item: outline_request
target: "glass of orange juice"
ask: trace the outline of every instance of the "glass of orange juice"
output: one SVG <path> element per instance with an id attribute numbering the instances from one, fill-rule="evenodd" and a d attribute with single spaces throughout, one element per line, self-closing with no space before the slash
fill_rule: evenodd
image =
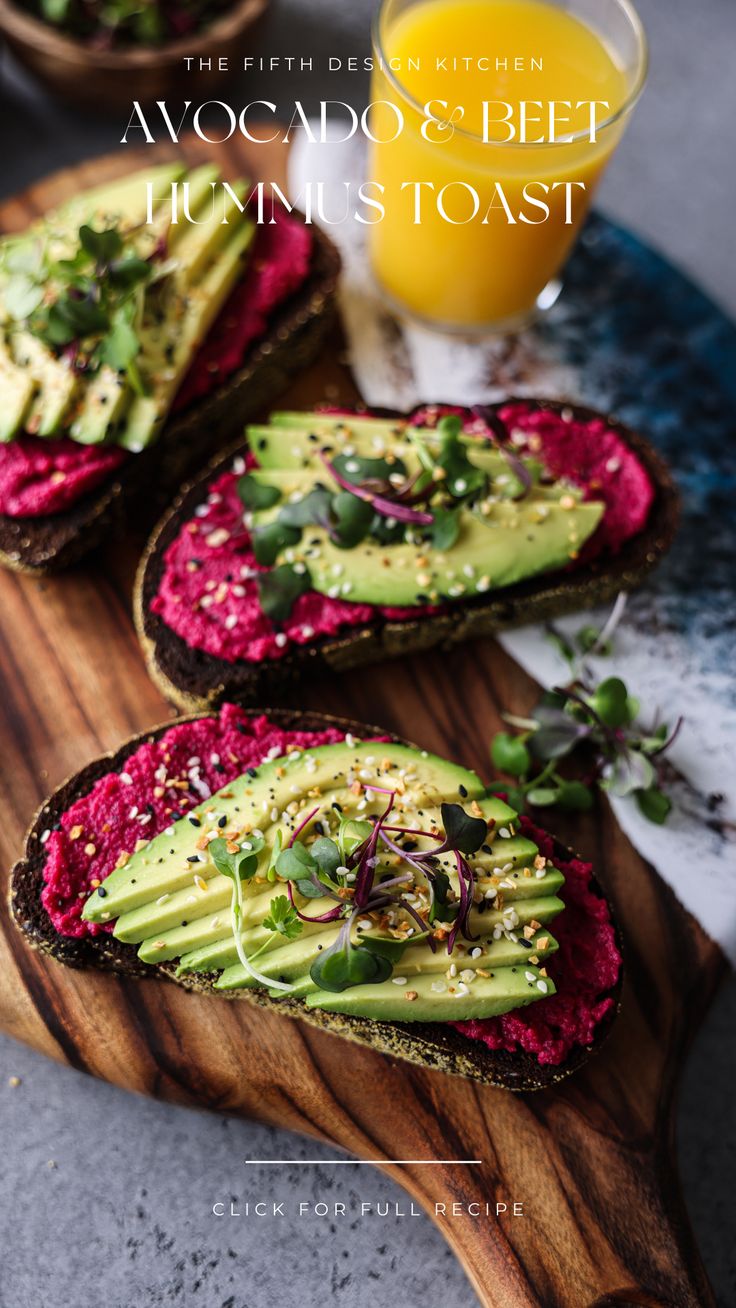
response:
<path id="1" fill-rule="evenodd" d="M 374 25 L 369 178 L 380 185 L 385 216 L 369 226 L 370 257 L 375 275 L 389 303 L 430 325 L 461 332 L 510 331 L 521 326 L 554 297 L 552 288 L 576 237 L 600 177 L 622 135 L 646 79 L 647 47 L 641 23 L 627 0 L 384 0 Z"/>

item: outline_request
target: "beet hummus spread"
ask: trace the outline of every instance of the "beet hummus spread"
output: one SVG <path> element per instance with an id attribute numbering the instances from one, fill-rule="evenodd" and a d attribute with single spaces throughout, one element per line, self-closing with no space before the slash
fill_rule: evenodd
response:
<path id="1" fill-rule="evenodd" d="M 59 934 L 76 938 L 108 932 L 112 926 L 82 921 L 81 910 L 90 893 L 134 850 L 139 841 L 147 842 L 245 770 L 293 750 L 341 742 L 343 734 L 334 729 L 312 732 L 284 729 L 263 716 L 250 717 L 233 705 L 224 705 L 218 715 L 172 725 L 159 739 L 144 742 L 126 759 L 123 771 L 105 774 L 63 814 L 57 828 L 42 836 L 46 849 L 42 902 Z M 559 992 L 528 1007 L 498 1017 L 452 1025 L 469 1039 L 483 1041 L 490 1049 L 519 1050 L 535 1055 L 541 1063 L 559 1065 L 574 1046 L 591 1044 L 596 1027 L 615 1003 L 606 993 L 616 984 L 621 962 L 607 906 L 590 888 L 591 866 L 581 860 L 554 861 L 567 878 L 561 894 L 566 906 L 556 921 L 555 932 L 560 948 L 547 965 Z M 547 834 L 522 817 L 522 829 L 546 857 L 553 859 L 553 843 Z"/>
<path id="2" fill-rule="evenodd" d="M 242 458 L 209 485 L 209 495 L 167 548 L 159 587 L 150 607 L 188 646 L 228 662 L 255 662 L 283 657 L 292 645 L 301 645 L 369 624 L 377 614 L 388 620 L 414 619 L 423 613 L 440 611 L 440 607 L 379 608 L 310 591 L 300 595 L 280 629 L 262 612 L 255 578 L 259 571 L 243 521 L 243 508 L 236 485 L 246 466 Z M 564 478 L 582 489 L 585 497 L 605 502 L 603 520 L 576 560 L 579 566 L 604 549 L 614 553 L 646 524 L 654 493 L 648 473 L 625 442 L 599 418 L 583 421 L 519 402 L 500 410 L 519 451 L 540 458 L 556 480 Z M 443 414 L 463 411 L 435 406 L 418 410 L 411 420 L 417 425 L 434 425 Z M 465 428 L 482 433 L 483 425 L 470 418 Z"/>
<path id="3" fill-rule="evenodd" d="M 171 726 L 160 739 L 141 744 L 127 760 L 124 771 L 102 776 L 87 794 L 75 802 L 62 816 L 60 827 L 47 835 L 42 903 L 59 934 L 76 937 L 96 935 L 111 928 L 81 920 L 82 907 L 91 890 L 114 870 L 122 851 L 133 852 L 138 841 L 148 841 L 211 794 L 245 771 L 292 749 L 340 742 L 344 737 L 339 731 L 305 732 L 280 728 L 265 717 L 249 717 L 234 705 L 225 705 L 217 715 Z"/>
<path id="4" fill-rule="evenodd" d="M 522 1051 L 536 1056 L 541 1064 L 560 1065 L 575 1045 L 591 1045 L 598 1024 L 614 1006 L 614 998 L 602 996 L 616 985 L 622 962 L 606 902 L 591 890 L 592 865 L 577 859 L 561 860 L 555 856 L 553 842 L 547 833 L 523 815 L 520 820 L 521 830 L 565 876 L 565 884 L 559 892 L 566 908 L 555 921 L 554 930 L 560 949 L 548 960 L 547 969 L 557 988 L 557 993 L 538 1004 L 497 1017 L 454 1024 L 457 1030 L 472 1039 L 482 1040 L 491 1050 Z"/>
<path id="5" fill-rule="evenodd" d="M 259 227 L 252 256 L 242 281 L 237 286 L 191 366 L 174 404 L 174 413 L 208 394 L 240 367 L 250 346 L 266 331 L 269 315 L 300 287 L 308 272 L 312 249 L 312 234 L 304 224 L 277 210 L 275 225 Z M 0 514 L 18 518 L 46 516 L 68 510 L 86 494 L 94 490 L 132 456 L 120 447 L 82 445 L 68 438 L 54 439 L 24 435 L 0 447 Z"/>

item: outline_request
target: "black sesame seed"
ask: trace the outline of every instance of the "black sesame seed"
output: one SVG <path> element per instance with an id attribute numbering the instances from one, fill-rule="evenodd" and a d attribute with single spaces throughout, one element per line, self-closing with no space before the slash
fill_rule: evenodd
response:
<path id="1" fill-rule="evenodd" d="M 191 825 L 197 828 L 201 827 L 201 821 L 198 817 L 194 816 L 190 816 L 188 819 Z"/>
<path id="2" fill-rule="evenodd" d="M 217 824 L 220 829 L 224 828 L 227 824 L 228 820 L 226 815 L 219 818 Z"/>
<path id="3" fill-rule="evenodd" d="M 257 769 L 252 767 L 248 767 L 246 771 L 248 776 L 252 778 L 256 778 L 258 774 Z"/>
<path id="4" fill-rule="evenodd" d="M 107 892 L 104 887 L 100 886 L 98 889 L 98 893 L 100 897 L 104 897 L 103 898 L 107 896 Z"/>
<path id="5" fill-rule="evenodd" d="M 196 855 L 187 856 L 187 861 L 190 863 L 199 863 L 199 856 L 195 854 Z"/>
<path id="6" fill-rule="evenodd" d="M 461 783 L 458 788 L 461 797 L 466 798 L 468 794 L 466 787 Z"/>

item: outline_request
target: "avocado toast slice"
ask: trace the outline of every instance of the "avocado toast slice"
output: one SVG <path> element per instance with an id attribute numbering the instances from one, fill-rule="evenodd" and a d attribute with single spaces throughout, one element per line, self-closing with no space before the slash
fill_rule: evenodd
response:
<path id="1" fill-rule="evenodd" d="M 279 211 L 274 229 L 258 228 L 239 209 L 250 187 L 243 179 L 216 196 L 216 221 L 205 219 L 214 186 L 219 188 L 219 171 L 207 164 L 186 175 L 180 164 L 157 167 L 78 197 L 22 234 L 4 241 L 0 271 L 0 392 L 4 401 L 0 432 L 0 508 L 0 561 L 21 570 L 48 571 L 63 567 L 90 550 L 134 508 L 138 521 L 142 511 L 163 503 L 183 477 L 221 446 L 237 422 L 259 408 L 313 357 L 330 325 L 339 257 L 328 239 L 304 225 L 300 215 Z M 168 223 L 166 203 L 159 203 L 149 224 L 141 208 L 141 179 L 154 181 L 155 195 L 186 179 L 193 222 Z M 63 317 L 71 303 L 75 328 L 95 260 L 102 301 L 83 308 L 92 333 L 80 343 Z M 17 504 L 40 487 L 44 497 L 41 505 Z M 121 278 L 139 275 L 139 284 L 122 286 Z M 112 250 L 110 240 L 122 240 L 122 249 Z"/>
<path id="2" fill-rule="evenodd" d="M 546 837 L 517 830 L 512 810 L 486 791 L 476 775 L 363 725 L 310 714 L 271 712 L 263 719 L 226 705 L 217 718 L 190 718 L 146 733 L 92 764 L 58 789 L 37 816 L 11 880 L 12 915 L 31 945 L 74 967 L 101 967 L 134 976 L 163 975 L 187 987 L 269 1006 L 402 1058 L 516 1089 L 536 1088 L 570 1073 L 605 1036 L 616 1009 L 620 956 L 608 913 L 601 947 L 609 966 L 575 1002 L 597 1014 L 594 1031 L 583 1024 L 580 1044 L 556 1046 L 552 1004 L 571 1001 L 564 978 L 580 969 L 570 958 L 572 925 L 579 933 L 580 891 L 596 906 L 587 926 L 600 931 L 600 891 L 569 854 Z M 528 1012 L 532 1026 L 527 1044 L 541 1055 L 510 1048 L 502 1024 L 507 1011 L 517 1025 Z M 235 943 L 228 859 L 237 861 L 242 896 L 240 949 Z M 473 865 L 471 907 L 452 869 Z M 405 823 L 417 821 L 428 834 L 408 835 Z M 409 886 L 405 909 L 394 898 Z"/>
<path id="3" fill-rule="evenodd" d="M 678 515 L 677 494 L 665 464 L 641 436 L 588 408 L 551 401 L 510 400 L 487 408 L 443 447 L 441 409 L 408 416 L 274 413 L 269 423 L 249 428 L 249 446 L 233 447 L 184 489 L 156 529 L 140 563 L 134 598 L 135 621 L 151 675 L 164 694 L 183 711 L 201 710 L 230 698 L 246 704 L 279 694 L 308 669 L 340 669 L 439 645 L 447 646 L 521 623 L 543 620 L 606 600 L 638 584 L 672 543 Z M 284 562 L 297 571 L 291 612 L 264 621 L 257 539 L 276 552 L 260 555 L 280 578 Z M 566 456 L 573 473 L 585 466 L 586 476 L 549 476 L 533 430 L 521 448 L 515 422 L 538 422 L 558 471 Z M 630 492 L 633 476 L 646 500 L 632 531 L 620 522 L 637 496 Z M 425 460 L 447 493 L 443 500 L 429 493 L 418 460 Z M 357 498 L 368 494 L 383 500 L 378 539 L 370 504 Z M 599 493 L 601 470 L 620 485 Z M 338 538 L 343 526 L 357 531 L 357 542 Z M 569 430 L 574 448 L 567 453 L 563 438 Z M 305 596 L 299 570 L 309 572 Z M 240 526 L 232 531 L 232 503 Z M 392 522 L 390 513 L 401 510 L 402 521 Z M 198 585 L 215 593 L 199 597 Z M 245 509 L 247 534 L 239 518 Z"/>

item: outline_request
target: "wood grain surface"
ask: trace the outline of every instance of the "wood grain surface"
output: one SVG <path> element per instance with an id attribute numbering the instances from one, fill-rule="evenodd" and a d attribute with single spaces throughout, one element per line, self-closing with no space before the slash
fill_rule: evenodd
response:
<path id="1" fill-rule="evenodd" d="M 71 970 L 32 953 L 3 910 L 0 920 L 0 1027 L 51 1057 L 123 1087 L 180 1103 L 197 1104 L 305 1133 L 382 1166 L 431 1214 L 462 1261 L 485 1308 L 586 1308 L 643 1304 L 651 1308 L 693 1308 L 714 1303 L 692 1236 L 679 1189 L 673 1142 L 673 1100 L 684 1055 L 725 968 L 722 955 L 623 836 L 604 801 L 584 820 L 550 822 L 556 833 L 592 860 L 625 932 L 626 972 L 622 1012 L 603 1051 L 573 1078 L 553 1090 L 520 1097 L 397 1062 L 268 1011 L 191 994 L 160 981 L 138 982 Z M 141 540 L 131 539 L 57 580 L 0 574 L 0 752 L 4 794 L 0 857 L 6 871 L 19 852 L 30 817 L 51 788 L 95 755 L 167 717 L 167 709 L 144 671 L 130 617 L 130 593 Z M 483 640 L 446 654 L 439 651 L 292 687 L 291 701 L 300 706 L 375 722 L 489 776 L 488 743 L 504 709 L 525 713 L 538 689 L 492 640 Z M 320 361 L 284 398 L 291 407 L 356 397 L 336 339 Z M 0 209 L 0 226 L 17 228 L 44 206 L 116 170 L 110 163 L 59 175 Z M 249 159 L 254 173 L 279 178 L 284 159 L 261 146 Z M 390 1166 L 386 1159 L 480 1158 L 476 1166 Z M 525 1216 L 495 1215 L 495 1205 L 521 1201 Z"/>

